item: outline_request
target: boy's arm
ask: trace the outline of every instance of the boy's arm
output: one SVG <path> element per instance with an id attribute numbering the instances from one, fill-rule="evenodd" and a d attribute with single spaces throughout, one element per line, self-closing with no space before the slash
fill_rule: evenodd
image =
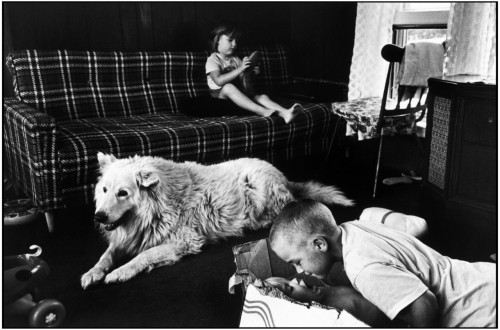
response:
<path id="1" fill-rule="evenodd" d="M 413 326 L 434 327 L 438 319 L 438 306 L 436 297 L 434 295 L 419 277 L 400 266 L 396 265 L 371 262 L 368 266 L 364 266 L 360 272 L 354 272 L 346 267 L 349 278 L 354 278 L 353 285 L 364 297 L 374 304 L 391 319 L 398 318 Z M 369 261 L 363 261 L 362 264 L 366 264 Z"/>
<path id="2" fill-rule="evenodd" d="M 437 321 L 437 309 L 438 309 L 436 297 L 431 291 L 427 290 L 418 298 L 412 303 L 402 310 L 396 317 L 408 323 L 412 327 L 419 327 L 430 328 L 438 326 Z"/>

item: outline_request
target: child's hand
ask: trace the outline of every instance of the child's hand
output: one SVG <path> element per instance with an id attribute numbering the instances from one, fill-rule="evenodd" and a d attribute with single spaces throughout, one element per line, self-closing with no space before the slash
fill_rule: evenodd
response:
<path id="1" fill-rule="evenodd" d="M 240 68 L 242 72 L 246 70 L 246 69 L 250 67 L 251 63 L 250 59 L 248 58 L 250 57 L 244 57 L 242 60 L 242 62 L 240 66 Z"/>
<path id="2" fill-rule="evenodd" d="M 254 74 L 256 75 L 260 74 L 260 68 L 259 66 L 255 66 L 253 69 Z"/>

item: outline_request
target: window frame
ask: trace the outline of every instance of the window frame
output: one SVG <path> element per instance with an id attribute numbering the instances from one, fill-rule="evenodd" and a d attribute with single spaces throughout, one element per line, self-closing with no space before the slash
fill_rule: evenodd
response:
<path id="1" fill-rule="evenodd" d="M 394 21 L 393 26 L 399 26 L 407 28 L 411 28 L 414 26 L 426 26 L 443 25 L 447 25 L 448 21 L 449 14 L 450 10 L 440 10 L 438 11 L 400 11 L 396 12 Z"/>
<path id="2" fill-rule="evenodd" d="M 400 11 L 396 12 L 395 19 L 392 28 L 392 42 L 399 46 L 405 46 L 407 39 L 406 33 L 400 34 L 406 30 L 413 29 L 446 29 L 449 15 L 449 10 L 441 10 L 439 11 Z"/>
<path id="3" fill-rule="evenodd" d="M 450 10 L 428 11 L 407 11 L 401 10 L 396 13 L 394 22 L 392 26 L 392 43 L 401 47 L 404 47 L 407 43 L 407 30 L 424 29 L 446 29 Z M 389 96 L 393 98 L 393 86 L 395 86 L 396 75 L 394 74 L 391 78 Z M 399 63 L 395 63 L 394 73 L 399 71 Z"/>

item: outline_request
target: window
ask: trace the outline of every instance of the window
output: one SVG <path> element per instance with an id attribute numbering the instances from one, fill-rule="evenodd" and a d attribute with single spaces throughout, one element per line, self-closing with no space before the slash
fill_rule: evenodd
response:
<path id="1" fill-rule="evenodd" d="M 431 41 L 439 43 L 444 42 L 446 38 L 448 17 L 451 4 L 450 2 L 427 2 L 411 3 L 407 2 L 402 4 L 402 9 L 396 13 L 393 28 L 393 43 L 402 47 L 411 42 L 424 41 Z M 419 134 L 424 135 L 426 124 L 426 116 L 423 120 L 417 123 L 417 127 L 421 129 Z M 391 85 L 390 94 L 393 98 L 395 90 L 391 87 L 395 86 L 395 77 L 392 78 Z M 396 64 L 395 72 L 399 71 L 399 65 Z"/>
<path id="2" fill-rule="evenodd" d="M 403 46 L 410 42 L 421 41 L 425 40 L 430 41 L 443 42 L 446 37 L 446 29 L 449 10 L 452 3 L 446 2 L 427 2 L 423 3 L 403 3 L 402 9 L 396 13 L 395 21 L 393 27 L 393 43 Z"/>

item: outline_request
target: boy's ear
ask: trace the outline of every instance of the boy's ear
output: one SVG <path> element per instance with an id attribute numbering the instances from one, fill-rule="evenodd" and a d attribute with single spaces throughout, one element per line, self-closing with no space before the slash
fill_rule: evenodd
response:
<path id="1" fill-rule="evenodd" d="M 324 236 L 319 236 L 313 239 L 313 245 L 315 250 L 319 252 L 327 252 L 329 248 L 329 246 L 327 241 Z"/>

